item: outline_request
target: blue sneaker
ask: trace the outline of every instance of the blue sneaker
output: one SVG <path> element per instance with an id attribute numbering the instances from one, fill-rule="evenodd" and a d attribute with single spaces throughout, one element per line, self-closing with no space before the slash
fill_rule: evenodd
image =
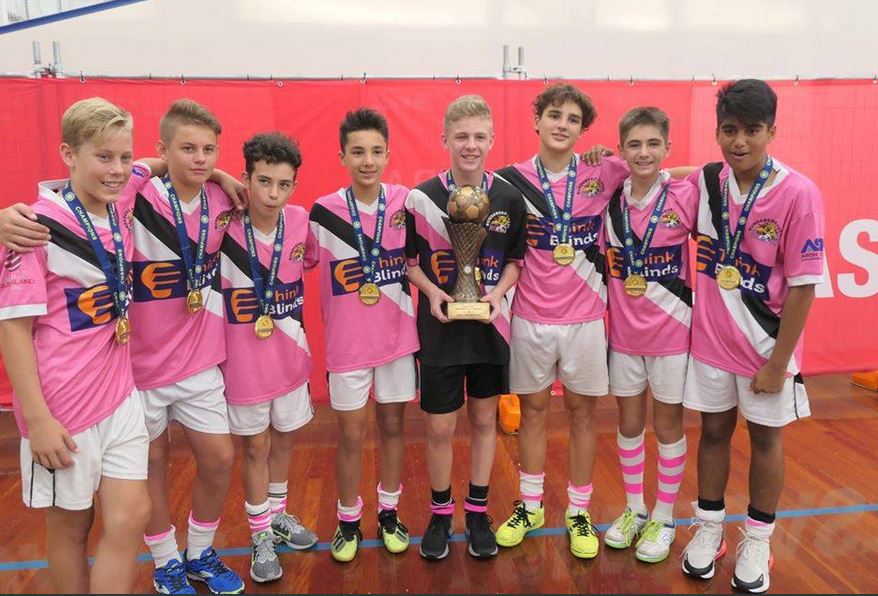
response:
<path id="1" fill-rule="evenodd" d="M 183 556 L 186 573 L 189 579 L 205 582 L 212 593 L 217 594 L 238 594 L 243 592 L 244 584 L 240 577 L 220 560 L 215 550 L 211 547 L 204 551 L 199 559 L 187 560 L 187 551 L 184 551 Z"/>
<path id="2" fill-rule="evenodd" d="M 179 560 L 173 559 L 163 566 L 155 569 L 153 585 L 156 592 L 162 594 L 196 594 L 196 590 L 189 584 L 184 567 Z"/>

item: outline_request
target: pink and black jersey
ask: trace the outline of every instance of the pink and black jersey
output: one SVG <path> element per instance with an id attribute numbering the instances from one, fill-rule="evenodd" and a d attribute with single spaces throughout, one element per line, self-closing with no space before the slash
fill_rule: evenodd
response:
<path id="1" fill-rule="evenodd" d="M 475 321 L 455 321 L 443 324 L 431 314 L 429 300 L 419 299 L 417 323 L 421 347 L 417 358 L 426 365 L 494 364 L 507 365 L 509 361 L 510 313 L 507 297 L 503 297 L 501 315 L 490 325 Z M 447 218 L 449 191 L 446 184 L 446 172 L 423 183 L 410 192 L 406 202 L 409 219 L 407 230 L 406 254 L 411 264 L 420 266 L 430 281 L 448 293 L 452 292 L 457 276 L 457 265 L 443 220 Z M 525 256 L 526 238 L 525 208 L 519 191 L 499 177 L 488 174 L 489 211 L 484 224 L 487 234 L 480 251 L 479 264 L 485 293 L 490 292 L 498 282 L 506 264 L 512 262 L 521 263 Z"/>
<path id="2" fill-rule="evenodd" d="M 134 389 L 130 344 L 120 345 L 115 339 L 114 328 L 117 315 L 105 274 L 91 244 L 73 213 L 58 193 L 67 180 L 41 183 L 38 199 L 32 206 L 39 222 L 50 229 L 51 241 L 31 253 L 19 254 L 0 247 L 0 258 L 4 264 L 0 273 L 0 320 L 33 317 L 33 338 L 40 384 L 46 405 L 51 413 L 72 436 L 109 417 Z M 114 262 L 114 245 L 108 219 L 89 214 L 110 263 Z M 119 222 L 127 265 L 132 261 L 134 243 L 129 228 Z M 124 196 L 116 204 L 117 217 L 124 222 L 124 215 L 133 205 L 133 192 Z M 16 398 L 14 404 L 17 423 L 22 436 L 27 436 L 27 429 Z"/>
<path id="3" fill-rule="evenodd" d="M 767 361 L 775 347 L 782 311 L 791 286 L 817 284 L 822 281 L 824 253 L 824 216 L 822 195 L 814 183 L 802 174 L 774 160 L 775 180 L 761 190 L 752 207 L 735 265 L 743 277 L 739 288 L 728 291 L 717 286 L 716 275 L 723 263 L 721 192 L 728 179 L 729 219 L 736 226 L 744 199 L 727 164 L 710 163 L 689 178 L 699 188 L 700 198 L 697 231 L 696 300 L 692 331 L 691 354 L 698 360 L 734 374 L 753 377 Z M 803 346 L 801 336 L 787 370 L 788 375 L 799 374 Z"/>
<path id="4" fill-rule="evenodd" d="M 300 206 L 288 205 L 284 209 L 284 237 L 274 292 L 269 313 L 275 324 L 274 331 L 269 338 L 259 339 L 254 332 L 255 322 L 261 313 L 255 293 L 253 277 L 242 218 L 235 216 L 228 227 L 222 244 L 220 265 L 225 316 L 226 360 L 221 366 L 225 383 L 225 394 L 229 404 L 248 405 L 267 401 L 290 392 L 307 381 L 312 367 L 312 362 L 303 324 L 304 293 L 303 278 L 304 268 L 313 266 L 316 255 L 316 243 L 310 232 L 307 211 Z M 269 236 L 253 229 L 263 283 L 268 280 L 276 230 Z"/>
<path id="5" fill-rule="evenodd" d="M 169 385 L 220 363 L 226 356 L 223 325 L 223 305 L 219 274 L 220 246 L 226 229 L 235 211 L 231 201 L 218 185 L 208 181 L 204 187 L 208 203 L 208 231 L 203 274 L 201 278 L 204 308 L 193 314 L 186 307 L 187 276 L 167 189 L 161 179 L 154 177 L 143 187 L 136 200 L 133 222 L 135 246 L 134 261 L 134 299 L 131 309 L 132 322 L 145 321 L 149 324 L 134 325 L 133 346 L 134 372 L 138 389 L 149 389 Z M 200 227 L 200 202 L 197 198 L 187 203 L 181 202 L 187 232 L 194 256 Z"/>
<path id="6" fill-rule="evenodd" d="M 548 324 L 568 324 L 585 322 L 602 318 L 606 310 L 606 288 L 604 278 L 604 259 L 601 249 L 601 241 L 604 212 L 614 192 L 628 175 L 627 164 L 615 157 L 604 158 L 599 166 L 590 166 L 576 158 L 576 174 L 575 191 L 571 217 L 570 240 L 575 250 L 574 262 L 568 266 L 558 266 L 553 259 L 553 250 L 559 241 L 536 168 L 535 158 L 498 170 L 497 174 L 512 184 L 524 197 L 527 210 L 527 250 L 521 275 L 516 288 L 512 311 L 514 315 L 533 322 Z M 554 198 L 560 212 L 564 202 L 567 174 L 567 168 L 562 174 L 549 174 Z"/>
<path id="7" fill-rule="evenodd" d="M 407 274 L 405 253 L 406 229 L 405 201 L 409 190 L 401 185 L 383 184 L 386 205 L 383 236 L 373 281 L 379 286 L 381 297 L 375 305 L 362 304 L 358 292 L 365 279 L 346 199 L 346 187 L 316 200 L 310 212 L 311 229 L 319 247 L 319 272 L 321 307 L 326 339 L 326 369 L 331 372 L 343 372 L 380 366 L 417 351 L 419 347 L 413 303 Z M 367 251 L 371 252 L 377 217 L 377 204 L 366 205 L 357 201 L 358 210 Z"/>
<path id="8" fill-rule="evenodd" d="M 695 226 L 698 204 L 698 192 L 687 180 L 672 180 L 664 170 L 655 184 L 641 201 L 632 201 L 630 193 L 630 178 L 616 191 L 608 207 L 605 233 L 609 307 L 609 346 L 613 351 L 641 356 L 662 356 L 689 352 L 692 309 L 692 288 L 689 260 L 689 238 Z M 623 283 L 630 273 L 624 250 L 623 206 L 628 204 L 634 253 L 643 263 L 642 273 L 647 282 L 646 294 L 636 297 L 627 295 Z M 664 186 L 667 186 L 667 194 L 647 251 L 641 254 L 642 241 Z"/>

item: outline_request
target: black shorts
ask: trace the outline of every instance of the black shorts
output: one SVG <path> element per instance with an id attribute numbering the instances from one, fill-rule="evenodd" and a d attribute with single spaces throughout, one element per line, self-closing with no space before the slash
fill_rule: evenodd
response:
<path id="1" fill-rule="evenodd" d="M 461 408 L 464 403 L 464 382 L 466 386 L 466 395 L 474 399 L 491 397 L 509 392 L 509 365 L 486 364 L 444 365 L 433 366 L 420 363 L 420 406 L 423 411 L 433 414 L 441 414 L 453 412 Z"/>

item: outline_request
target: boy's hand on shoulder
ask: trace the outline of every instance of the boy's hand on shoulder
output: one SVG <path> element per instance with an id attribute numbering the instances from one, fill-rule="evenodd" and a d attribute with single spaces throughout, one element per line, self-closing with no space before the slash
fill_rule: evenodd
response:
<path id="1" fill-rule="evenodd" d="M 215 169 L 210 179 L 217 183 L 234 204 L 237 210 L 242 211 L 247 208 L 249 201 L 249 196 L 245 186 L 241 181 L 222 170 Z"/>
<path id="2" fill-rule="evenodd" d="M 17 203 L 0 211 L 0 242 L 9 249 L 19 253 L 31 253 L 35 247 L 44 246 L 51 238 L 48 228 L 37 222 L 37 217 L 29 206 L 22 203 Z"/>
<path id="3" fill-rule="evenodd" d="M 611 156 L 615 153 L 608 147 L 603 146 L 599 144 L 596 144 L 589 149 L 580 156 L 585 163 L 592 166 L 599 166 L 604 156 Z"/>
<path id="4" fill-rule="evenodd" d="M 783 388 L 785 381 L 785 369 L 774 366 L 769 362 L 762 367 L 753 378 L 748 389 L 755 394 L 779 394 Z"/>
<path id="5" fill-rule="evenodd" d="M 440 288 L 435 285 L 428 295 L 428 297 L 430 304 L 431 314 L 442 323 L 446 323 L 450 321 L 442 309 L 442 304 L 454 302 L 454 299 Z"/>
<path id="6" fill-rule="evenodd" d="M 79 452 L 76 444 L 65 427 L 52 416 L 48 416 L 37 422 L 28 423 L 28 437 L 33 459 L 42 466 L 48 469 L 64 469 L 74 464 L 70 453 Z"/>

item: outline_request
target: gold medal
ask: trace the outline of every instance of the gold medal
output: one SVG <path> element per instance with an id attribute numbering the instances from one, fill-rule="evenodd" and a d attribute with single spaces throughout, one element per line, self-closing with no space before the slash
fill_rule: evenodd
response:
<path id="1" fill-rule="evenodd" d="M 198 289 L 194 289 L 189 292 L 187 296 L 186 303 L 188 310 L 193 314 L 198 312 L 204 307 L 202 292 Z"/>
<path id="2" fill-rule="evenodd" d="M 115 337 L 118 344 L 122 345 L 127 343 L 130 339 L 131 328 L 129 319 L 124 315 L 117 318 L 115 325 Z"/>
<path id="3" fill-rule="evenodd" d="M 269 315 L 263 314 L 256 319 L 254 332 L 259 339 L 266 339 L 272 335 L 275 327 L 273 320 Z"/>
<path id="4" fill-rule="evenodd" d="M 562 243 L 555 246 L 553 250 L 553 258 L 556 264 L 560 266 L 568 266 L 574 261 L 575 253 L 574 247 L 569 243 Z"/>
<path id="5" fill-rule="evenodd" d="M 742 277 L 740 271 L 734 266 L 730 265 L 726 265 L 721 267 L 717 275 L 717 282 L 720 287 L 726 290 L 732 290 L 737 288 L 741 285 Z"/>
<path id="6" fill-rule="evenodd" d="M 642 275 L 629 275 L 624 282 L 624 287 L 627 294 L 633 297 L 639 297 L 645 294 L 647 287 L 647 279 Z"/>
<path id="7" fill-rule="evenodd" d="M 381 294 L 378 285 L 373 282 L 366 282 L 359 287 L 359 296 L 362 303 L 366 305 L 374 305 L 380 300 Z"/>

